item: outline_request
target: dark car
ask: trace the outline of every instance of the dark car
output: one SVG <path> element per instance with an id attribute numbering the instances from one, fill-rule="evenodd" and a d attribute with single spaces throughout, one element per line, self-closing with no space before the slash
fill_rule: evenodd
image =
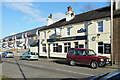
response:
<path id="1" fill-rule="evenodd" d="M 14 58 L 14 53 L 10 51 L 4 51 L 6 52 L 2 53 L 2 57 L 4 58 L 8 58 L 9 57 Z"/>
<path id="2" fill-rule="evenodd" d="M 69 49 L 69 50 L 66 57 L 68 62 L 69 62 L 71 66 L 74 66 L 76 64 L 84 64 L 89 65 L 93 68 L 95 69 L 96 68 L 99 66 L 102 67 L 106 65 L 108 62 L 109 64 L 109 58 L 108 58 L 104 56 L 100 56 L 96 55 L 96 54 L 93 50 L 89 49 L 74 48 L 73 48 Z"/>
<path id="3" fill-rule="evenodd" d="M 81 79 L 84 80 L 120 80 L 120 70 L 117 71 L 113 73 L 108 72 L 108 73 L 103 74 L 95 76 L 92 76 L 87 78 Z"/>

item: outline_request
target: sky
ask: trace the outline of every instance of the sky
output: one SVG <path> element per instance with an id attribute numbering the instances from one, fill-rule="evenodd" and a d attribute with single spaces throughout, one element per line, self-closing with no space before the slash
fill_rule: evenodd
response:
<path id="1" fill-rule="evenodd" d="M 67 7 L 70 6 L 72 7 L 72 11 L 74 11 L 76 15 L 82 13 L 86 5 L 88 5 L 92 6 L 93 9 L 95 9 L 107 6 L 110 5 L 106 2 L 2 2 L 2 5 L 0 2 L 1 7 L 1 11 L 0 13 L 2 14 L 1 18 L 0 22 L 1 20 L 2 25 L 0 24 L 1 25 L 1 29 L 0 32 L 1 36 L 0 35 L 0 39 L 11 35 L 12 34 L 21 32 L 25 31 L 46 25 L 46 20 L 48 16 L 49 16 L 51 12 L 52 13 L 54 22 L 55 22 L 63 18 L 65 18 L 65 12 L 67 11 Z M 2 35 L 1 32 L 1 31 L 2 29 Z"/>

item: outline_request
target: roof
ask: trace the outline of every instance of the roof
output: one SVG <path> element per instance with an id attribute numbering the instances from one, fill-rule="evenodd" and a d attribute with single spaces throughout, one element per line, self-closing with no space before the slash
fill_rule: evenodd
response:
<path id="1" fill-rule="evenodd" d="M 78 23 L 81 22 L 93 20 L 103 18 L 110 17 L 111 13 L 110 15 L 110 9 L 111 11 L 110 6 L 106 6 L 108 7 L 105 7 L 94 10 L 84 13 L 77 15 L 75 15 L 75 16 L 72 20 L 68 21 L 66 21 L 66 18 L 64 18 L 48 26 L 39 27 L 34 29 L 30 30 L 15 34 L 16 35 L 18 35 L 17 38 L 18 39 L 22 37 L 22 33 L 28 33 L 28 36 L 32 36 L 36 35 L 36 32 L 39 28 L 39 31 L 45 30 L 49 29 L 56 28 L 67 25 L 72 24 Z M 114 10 L 114 16 L 116 16 L 120 15 L 120 10 L 115 10 L 115 7 Z M 12 36 L 4 37 L 6 38 L 14 36 L 13 34 Z"/>
<path id="2" fill-rule="evenodd" d="M 49 29 L 53 28 L 57 28 L 63 26 L 71 24 L 73 24 L 81 22 L 93 20 L 103 18 L 110 17 L 111 13 L 110 15 L 111 7 L 109 6 L 101 8 L 95 10 L 89 11 L 88 12 L 77 15 L 71 20 L 70 21 L 66 21 L 66 19 L 65 18 L 57 22 L 52 24 L 52 25 L 44 27 L 45 28 L 40 29 L 40 31 Z M 120 10 L 115 10 L 114 8 L 114 16 L 120 15 Z"/>

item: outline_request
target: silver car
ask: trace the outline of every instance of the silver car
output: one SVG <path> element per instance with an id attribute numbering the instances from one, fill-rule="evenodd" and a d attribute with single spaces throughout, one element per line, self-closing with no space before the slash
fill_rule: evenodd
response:
<path id="1" fill-rule="evenodd" d="M 4 51 L 6 52 L 2 53 L 2 57 L 5 58 L 9 58 L 7 57 L 11 58 L 9 57 L 14 58 L 14 56 L 13 52 L 9 51 Z"/>

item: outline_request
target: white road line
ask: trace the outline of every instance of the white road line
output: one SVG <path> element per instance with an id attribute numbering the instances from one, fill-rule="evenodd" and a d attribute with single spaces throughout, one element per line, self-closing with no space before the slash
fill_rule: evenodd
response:
<path id="1" fill-rule="evenodd" d="M 81 73 L 76 72 L 72 71 L 65 70 L 59 69 L 54 69 L 56 70 L 66 72 L 77 74 L 80 74 L 90 76 L 95 76 L 91 74 Z"/>

